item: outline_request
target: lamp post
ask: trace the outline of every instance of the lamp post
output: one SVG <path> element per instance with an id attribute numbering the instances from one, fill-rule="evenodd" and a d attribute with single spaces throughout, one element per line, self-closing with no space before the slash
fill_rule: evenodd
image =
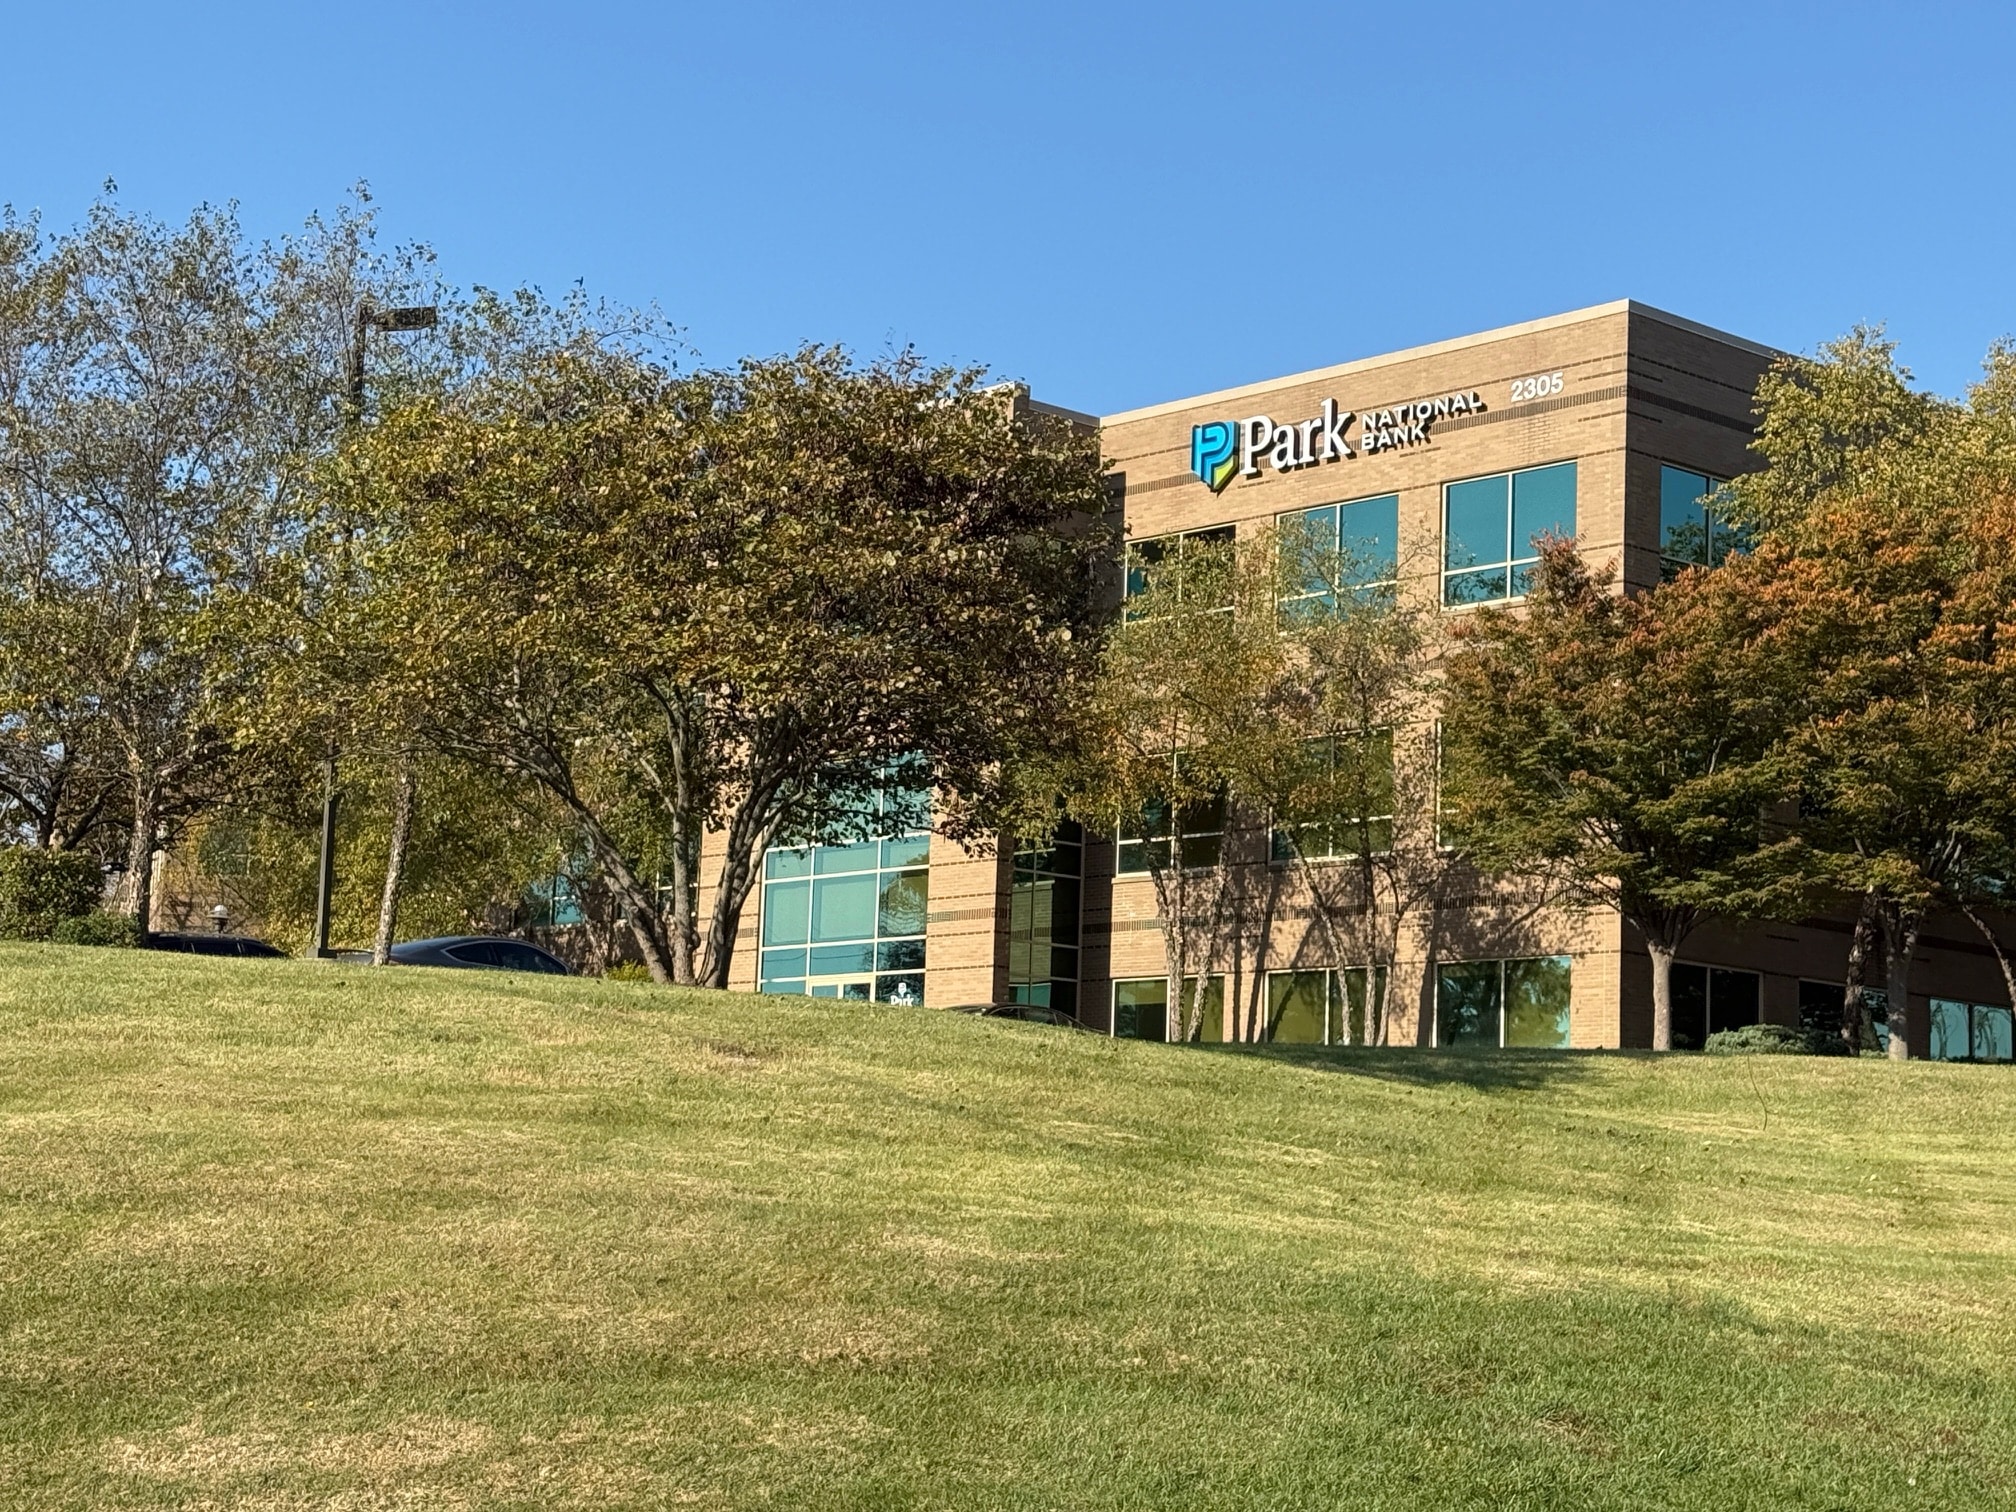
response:
<path id="1" fill-rule="evenodd" d="M 408 331 L 432 328 L 438 324 L 438 307 L 430 305 L 378 309 L 367 300 L 358 305 L 354 333 L 348 352 L 346 431 L 362 424 L 365 407 L 365 347 L 369 331 Z M 337 746 L 332 740 L 325 756 L 323 801 L 316 914 L 310 953 L 317 958 L 331 957 L 330 926 L 335 874 L 335 847 L 338 798 Z"/>

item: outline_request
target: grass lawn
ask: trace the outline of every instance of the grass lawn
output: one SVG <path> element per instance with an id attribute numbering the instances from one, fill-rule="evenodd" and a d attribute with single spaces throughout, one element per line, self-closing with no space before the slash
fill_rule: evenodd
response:
<path id="1" fill-rule="evenodd" d="M 2005 1068 L 1797 1060 L 1183 1050 L 906 1009 L 669 992 L 644 985 L 0 945 L 0 1507 L 379 1508 L 1967 1508 L 2016 1506 L 2016 1077 Z"/>

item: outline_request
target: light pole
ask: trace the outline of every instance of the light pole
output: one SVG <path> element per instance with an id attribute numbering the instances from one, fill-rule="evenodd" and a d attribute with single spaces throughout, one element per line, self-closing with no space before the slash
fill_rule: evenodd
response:
<path id="1" fill-rule="evenodd" d="M 408 331 L 432 328 L 438 324 L 438 308 L 432 305 L 377 309 L 367 300 L 359 304 L 348 352 L 346 430 L 353 430 L 362 424 L 365 406 L 365 345 L 369 331 Z M 324 758 L 324 787 L 316 912 L 311 953 L 316 958 L 329 958 L 331 912 L 335 879 L 335 846 L 338 800 L 337 745 L 332 739 Z"/>

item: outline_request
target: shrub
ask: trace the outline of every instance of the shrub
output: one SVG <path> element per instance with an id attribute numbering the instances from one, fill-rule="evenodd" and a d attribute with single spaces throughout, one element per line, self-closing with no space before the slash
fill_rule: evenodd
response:
<path id="1" fill-rule="evenodd" d="M 1822 1055 L 1844 1055 L 1848 1053 L 1846 1043 L 1836 1034 L 1773 1024 L 1757 1024 L 1710 1034 L 1704 1045 L 1704 1053 L 1729 1055 L 1750 1054 Z"/>
<path id="2" fill-rule="evenodd" d="M 641 962 L 629 961 L 621 961 L 607 969 L 604 974 L 604 980 L 625 982 L 650 981 L 649 971 Z"/>
<path id="3" fill-rule="evenodd" d="M 86 853 L 22 847 L 0 850 L 0 939 L 46 939 L 61 921 L 90 913 L 98 907 L 103 891 L 102 875 L 96 862 Z"/>
<path id="4" fill-rule="evenodd" d="M 52 942 L 62 944 L 134 948 L 140 945 L 140 932 L 136 921 L 129 917 L 98 910 L 60 920 L 48 936 Z"/>

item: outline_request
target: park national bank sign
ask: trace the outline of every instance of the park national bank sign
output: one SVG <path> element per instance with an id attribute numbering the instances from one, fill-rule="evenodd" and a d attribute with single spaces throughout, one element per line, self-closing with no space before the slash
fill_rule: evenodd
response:
<path id="1" fill-rule="evenodd" d="M 1282 423 L 1265 414 L 1238 420 L 1216 420 L 1192 427 L 1192 470 L 1213 492 L 1222 491 L 1235 476 L 1256 477 L 1264 460 L 1280 473 L 1429 442 L 1432 424 L 1445 417 L 1481 412 L 1485 407 L 1478 391 L 1450 393 L 1360 415 L 1339 408 L 1335 399 L 1325 399 L 1317 417 Z M 1355 450 L 1350 436 L 1355 424 L 1358 433 Z"/>

